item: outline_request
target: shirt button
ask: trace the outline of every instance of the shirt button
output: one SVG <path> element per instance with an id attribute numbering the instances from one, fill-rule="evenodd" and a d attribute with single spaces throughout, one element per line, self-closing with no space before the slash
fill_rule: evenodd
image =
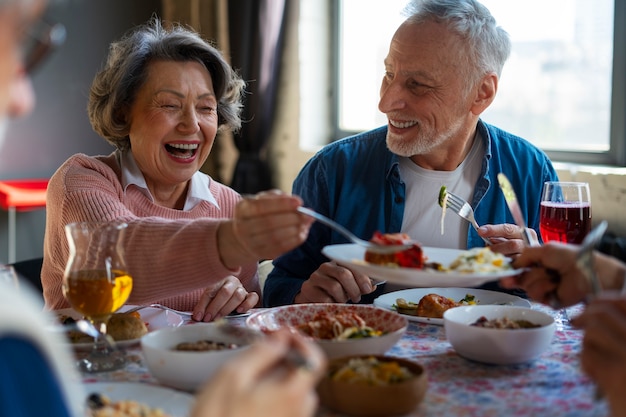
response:
<path id="1" fill-rule="evenodd" d="M 401 197 L 395 197 L 395 202 L 399 204 L 399 203 L 403 203 L 404 201 L 405 200 Z"/>

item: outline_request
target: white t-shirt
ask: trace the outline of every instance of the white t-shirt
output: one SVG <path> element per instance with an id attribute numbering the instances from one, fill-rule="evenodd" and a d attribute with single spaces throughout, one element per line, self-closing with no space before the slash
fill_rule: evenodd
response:
<path id="1" fill-rule="evenodd" d="M 458 249 L 466 249 L 469 223 L 449 209 L 445 212 L 444 223 L 444 234 L 442 234 L 441 221 L 442 209 L 438 203 L 439 192 L 442 186 L 446 186 L 448 190 L 470 202 L 476 182 L 480 174 L 484 152 L 484 147 L 482 137 L 477 133 L 474 143 L 464 161 L 453 171 L 438 171 L 425 169 L 412 162 L 409 158 L 401 157 L 399 165 L 401 177 L 405 183 L 406 193 L 406 201 L 401 231 L 424 246 Z"/>

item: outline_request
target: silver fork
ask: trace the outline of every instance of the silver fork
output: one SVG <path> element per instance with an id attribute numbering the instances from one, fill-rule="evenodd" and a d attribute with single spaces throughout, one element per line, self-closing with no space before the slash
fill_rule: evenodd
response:
<path id="1" fill-rule="evenodd" d="M 364 247 L 373 252 L 384 254 L 396 252 L 410 248 L 412 244 L 392 245 L 381 245 L 365 240 L 361 239 L 345 228 L 338 223 L 315 211 L 309 208 L 300 206 L 297 210 L 301 213 L 307 215 L 332 228 L 347 238 L 354 243 Z"/>
<path id="2" fill-rule="evenodd" d="M 124 313 L 130 313 L 138 311 L 147 308 L 155 308 L 167 311 L 170 311 L 179 315 L 191 318 L 193 312 L 183 311 L 178 310 L 156 303 L 151 304 L 136 306 L 128 310 L 121 312 Z M 223 317 L 226 318 L 233 318 L 244 317 L 250 315 L 250 311 L 242 313 L 238 313 L 235 309 L 234 311 Z"/>
<path id="3" fill-rule="evenodd" d="M 156 303 L 151 303 L 153 304 L 142 305 L 134 307 L 121 313 L 131 313 L 147 308 L 155 308 L 163 310 L 170 311 L 179 315 L 184 316 L 191 317 L 193 313 L 189 312 L 181 311 Z"/>
<path id="4" fill-rule="evenodd" d="M 475 219 L 473 210 L 469 203 L 459 196 L 446 190 L 447 197 L 447 207 L 451 208 L 455 213 L 469 222 L 478 233 L 479 226 Z M 491 245 L 492 243 L 488 238 L 481 237 L 487 245 Z"/>

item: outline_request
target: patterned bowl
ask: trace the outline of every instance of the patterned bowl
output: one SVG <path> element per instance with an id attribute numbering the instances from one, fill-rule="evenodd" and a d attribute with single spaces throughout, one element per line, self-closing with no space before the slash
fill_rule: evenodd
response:
<path id="1" fill-rule="evenodd" d="M 311 304 L 297 304 L 272 308 L 256 312 L 247 318 L 246 323 L 249 327 L 263 331 L 272 331 L 282 327 L 296 327 L 312 322 L 319 313 L 324 312 L 332 316 L 348 314 L 356 314 L 364 320 L 367 326 L 383 332 L 381 336 L 335 340 L 315 339 L 329 358 L 334 358 L 353 355 L 372 355 L 383 354 L 399 341 L 406 329 L 408 324 L 407 319 L 399 314 L 370 305 L 321 303 L 313 303 Z"/>

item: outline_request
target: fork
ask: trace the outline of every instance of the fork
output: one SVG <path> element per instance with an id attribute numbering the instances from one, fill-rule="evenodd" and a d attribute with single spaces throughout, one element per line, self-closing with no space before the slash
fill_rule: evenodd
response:
<path id="1" fill-rule="evenodd" d="M 191 317 L 193 313 L 189 312 L 181 311 L 156 303 L 151 303 L 153 304 L 142 305 L 134 307 L 121 313 L 131 313 L 147 308 L 155 308 L 167 311 L 170 311 L 179 315 Z"/>
<path id="2" fill-rule="evenodd" d="M 359 238 L 351 232 L 338 223 L 319 213 L 309 208 L 300 206 L 296 209 L 301 213 L 312 217 L 318 221 L 335 230 L 347 238 L 354 243 L 363 247 L 372 252 L 383 254 L 392 253 L 408 249 L 412 246 L 411 244 L 393 245 L 381 245 Z"/>
<path id="3" fill-rule="evenodd" d="M 452 208 L 453 211 L 461 217 L 468 221 L 472 225 L 474 229 L 478 232 L 479 226 L 475 219 L 473 210 L 469 203 L 459 196 L 446 190 L 447 198 L 447 207 Z M 491 245 L 492 243 L 489 239 L 481 236 L 483 240 L 487 245 Z"/>
<path id="4" fill-rule="evenodd" d="M 128 310 L 121 312 L 124 313 L 131 313 L 147 308 L 155 308 L 175 313 L 179 315 L 191 318 L 193 314 L 192 312 L 184 311 L 177 310 L 157 303 L 153 303 L 151 304 L 136 306 Z M 223 318 L 233 318 L 244 317 L 252 314 L 248 311 L 243 313 L 239 313 L 235 310 Z"/>

